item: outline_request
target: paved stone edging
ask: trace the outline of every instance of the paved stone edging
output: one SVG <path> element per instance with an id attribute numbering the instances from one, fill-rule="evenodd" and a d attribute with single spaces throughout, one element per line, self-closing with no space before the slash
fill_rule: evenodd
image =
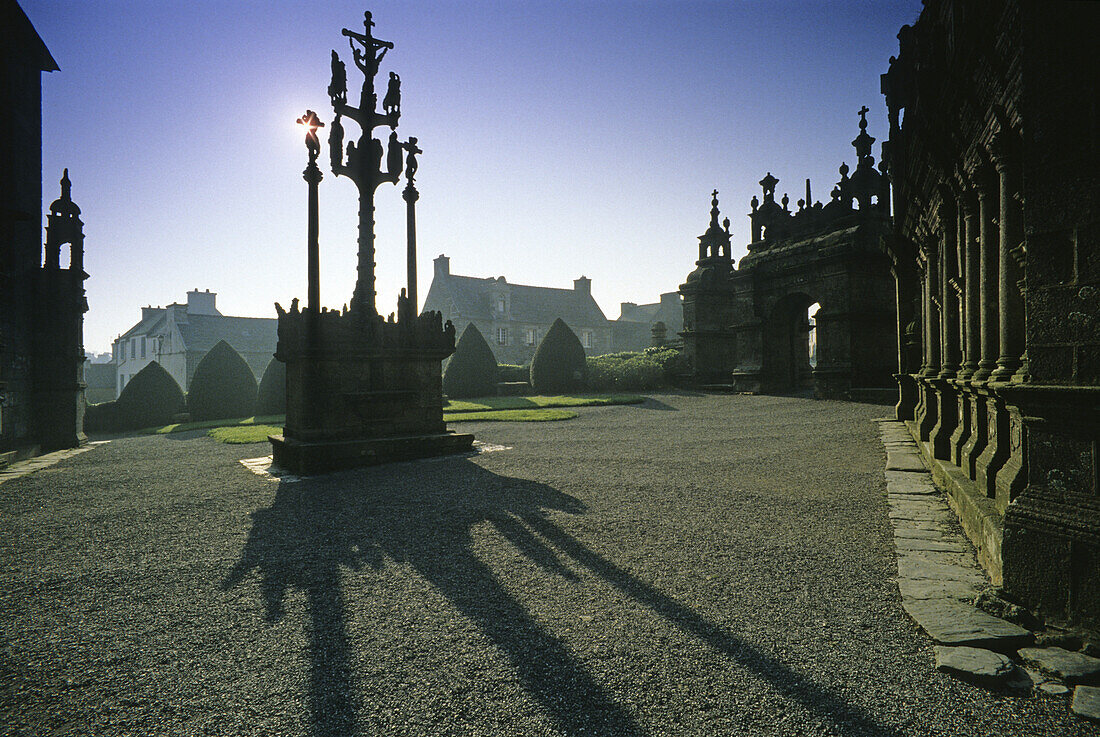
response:
<path id="1" fill-rule="evenodd" d="M 898 582 L 904 609 L 940 645 L 978 647 L 1009 653 L 1032 642 L 1032 634 L 1027 630 L 978 609 L 970 603 L 990 582 L 978 565 L 971 545 L 954 523 L 954 515 L 941 494 L 933 484 L 931 475 L 920 456 L 915 443 L 901 422 L 881 421 L 880 430 L 887 455 L 886 472 L 889 514 L 894 530 L 898 562 Z"/>
<path id="2" fill-rule="evenodd" d="M 960 530 L 943 494 L 933 484 L 932 477 L 904 423 L 880 419 L 880 432 L 887 455 L 885 472 L 890 521 L 893 527 L 898 564 L 898 583 L 904 609 L 935 642 L 937 668 L 969 682 L 990 687 L 1035 688 L 1051 696 L 1065 695 L 1075 686 L 1070 709 L 1079 716 L 1100 722 L 1100 687 L 1079 684 L 1100 680 L 1100 659 L 1056 648 L 1029 648 L 1035 637 L 1030 631 L 980 610 L 972 602 L 990 582 L 977 561 L 973 546 Z"/>
<path id="3" fill-rule="evenodd" d="M 55 464 L 62 460 L 84 453 L 110 441 L 93 441 L 79 447 L 61 450 L 41 455 L 25 460 L 16 462 L 9 466 L 0 469 L 0 484 L 4 482 L 30 474 Z"/>

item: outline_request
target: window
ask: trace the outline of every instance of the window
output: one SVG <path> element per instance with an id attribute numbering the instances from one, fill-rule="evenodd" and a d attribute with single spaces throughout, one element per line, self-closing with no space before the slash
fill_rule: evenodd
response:
<path id="1" fill-rule="evenodd" d="M 130 344 L 130 358 L 132 359 L 136 358 L 136 349 L 137 339 L 131 339 Z"/>
<path id="2" fill-rule="evenodd" d="M 591 348 L 593 344 L 592 336 L 592 332 L 589 330 L 582 330 L 581 337 L 581 341 L 584 348 Z"/>
<path id="3" fill-rule="evenodd" d="M 497 329 L 497 340 L 499 345 L 507 345 L 507 328 L 502 327 Z"/>
<path id="4" fill-rule="evenodd" d="M 524 341 L 527 346 L 533 346 L 535 343 L 535 333 L 534 329 L 529 328 L 525 330 L 525 336 Z"/>
<path id="5" fill-rule="evenodd" d="M 506 297 L 503 295 L 499 295 L 497 301 L 497 306 L 498 312 L 503 313 L 506 311 Z"/>
<path id="6" fill-rule="evenodd" d="M 140 352 L 141 358 L 146 358 L 146 337 L 143 335 L 140 339 Z"/>

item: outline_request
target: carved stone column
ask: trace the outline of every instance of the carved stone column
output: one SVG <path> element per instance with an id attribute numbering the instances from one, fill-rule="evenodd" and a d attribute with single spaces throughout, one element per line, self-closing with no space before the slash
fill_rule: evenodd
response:
<path id="1" fill-rule="evenodd" d="M 996 135 L 990 150 L 999 179 L 999 244 L 998 251 L 999 285 L 999 355 L 996 369 L 992 372 L 991 381 L 1009 381 L 1020 366 L 1025 344 L 1024 333 L 1024 305 L 1018 282 L 1021 278 L 1016 260 L 1012 257 L 1012 252 L 1023 240 L 1022 212 L 1016 199 L 1019 186 L 1019 166 L 1015 151 L 1014 139 L 1010 132 L 1002 131 Z"/>
<path id="2" fill-rule="evenodd" d="M 999 263 L 998 238 L 994 223 L 998 208 L 997 195 L 991 183 L 987 165 L 983 166 L 976 176 L 979 208 L 979 230 L 980 356 L 977 370 L 972 378 L 976 381 L 986 381 L 996 367 L 999 345 L 998 331 L 999 327 L 998 268 Z"/>
<path id="3" fill-rule="evenodd" d="M 980 288 L 979 284 L 980 252 L 977 198 L 972 188 L 962 191 L 960 204 L 963 215 L 963 260 L 961 264 L 963 275 L 964 328 L 965 340 L 965 358 L 960 369 L 959 379 L 970 379 L 977 371 L 980 352 Z"/>
<path id="4" fill-rule="evenodd" d="M 941 227 L 939 241 L 940 245 L 938 279 L 940 305 L 941 363 L 939 377 L 945 379 L 953 378 L 957 375 L 960 365 L 959 324 L 959 301 L 953 285 L 957 275 L 957 243 L 955 206 L 950 191 L 945 187 L 942 195 L 943 201 L 940 207 L 940 215 Z"/>

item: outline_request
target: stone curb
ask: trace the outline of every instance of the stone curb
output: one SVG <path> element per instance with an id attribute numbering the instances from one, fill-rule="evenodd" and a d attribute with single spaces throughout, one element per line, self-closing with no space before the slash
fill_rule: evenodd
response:
<path id="1" fill-rule="evenodd" d="M 25 476 L 56 464 L 61 461 L 91 450 L 110 441 L 92 441 L 76 448 L 66 449 L 52 452 L 14 463 L 9 466 L 0 469 L 0 483 Z"/>
<path id="2" fill-rule="evenodd" d="M 936 668 L 975 685 L 1024 692 L 1036 691 L 1050 697 L 1064 696 L 1073 688 L 1071 711 L 1082 718 L 1100 722 L 1100 687 L 1084 684 L 1100 681 L 1100 659 L 1054 647 L 1027 647 L 1034 642 L 1034 633 L 977 608 L 972 602 L 980 591 L 990 583 L 977 561 L 973 546 L 952 522 L 955 518 L 940 491 L 936 489 L 912 438 L 901 422 L 880 419 L 880 432 L 887 457 L 886 471 L 888 514 L 894 533 L 898 570 L 898 584 L 904 610 L 935 641 Z"/>

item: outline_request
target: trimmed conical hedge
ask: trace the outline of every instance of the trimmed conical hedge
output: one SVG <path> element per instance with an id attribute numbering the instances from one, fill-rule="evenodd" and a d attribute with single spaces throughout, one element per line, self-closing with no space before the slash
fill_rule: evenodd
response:
<path id="1" fill-rule="evenodd" d="M 541 394 L 549 394 L 583 390 L 585 386 L 587 375 L 586 358 L 583 346 L 577 337 L 564 321 L 558 318 L 552 325 L 537 348 L 531 363 L 530 382 L 533 390 Z"/>
<path id="2" fill-rule="evenodd" d="M 257 395 L 257 385 L 253 373 L 242 357 L 224 340 L 218 342 L 199 363 L 192 378 L 187 398 L 187 404 L 192 420 L 198 421 L 252 416 L 255 407 Z"/>
<path id="3" fill-rule="evenodd" d="M 175 416 L 185 411 L 186 402 L 182 389 L 172 376 L 158 363 L 154 361 L 145 366 L 126 384 L 115 403 L 111 419 L 116 430 L 138 429 L 169 424 Z"/>
<path id="4" fill-rule="evenodd" d="M 443 375 L 442 384 L 444 393 L 451 398 L 468 397 L 491 396 L 496 394 L 499 371 L 495 356 L 482 335 L 473 323 L 469 323 L 457 344 L 455 352 L 449 362 Z"/>
<path id="5" fill-rule="evenodd" d="M 256 416 L 286 414 L 286 367 L 284 363 L 273 358 L 266 368 L 259 384 L 255 412 Z"/>

